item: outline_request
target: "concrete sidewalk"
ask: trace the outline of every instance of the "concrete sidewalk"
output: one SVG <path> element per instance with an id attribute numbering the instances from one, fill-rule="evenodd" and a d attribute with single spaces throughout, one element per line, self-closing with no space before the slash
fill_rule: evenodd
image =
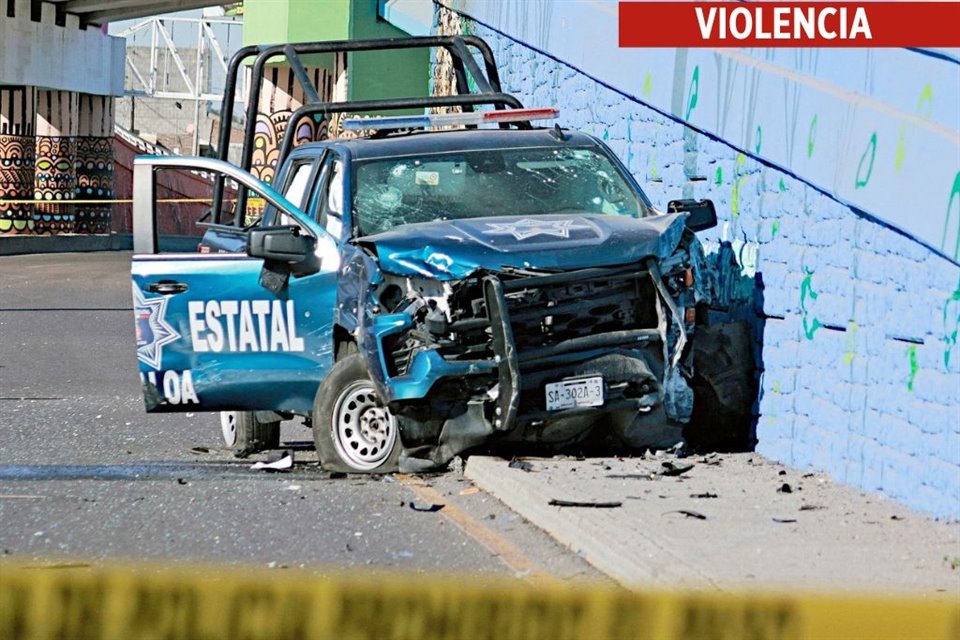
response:
<path id="1" fill-rule="evenodd" d="M 629 586 L 703 589 L 780 588 L 813 590 L 960 594 L 960 522 L 939 522 L 875 494 L 867 494 L 832 482 L 827 475 L 795 470 L 766 460 L 757 454 L 727 454 L 681 458 L 662 453 L 660 458 L 524 458 L 528 470 L 516 468 L 500 458 L 473 456 L 467 462 L 464 475 L 617 581 Z M 564 507 L 549 505 L 552 500 L 622 503 L 612 508 Z M 674 472 L 693 466 L 679 475 L 667 475 Z"/>

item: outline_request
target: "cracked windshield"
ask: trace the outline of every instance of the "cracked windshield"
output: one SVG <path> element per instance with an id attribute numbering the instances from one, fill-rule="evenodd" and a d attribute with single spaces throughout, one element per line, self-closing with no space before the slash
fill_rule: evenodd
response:
<path id="1" fill-rule="evenodd" d="M 418 156 L 360 161 L 354 164 L 354 211 L 361 235 L 376 234 L 404 224 L 479 217 L 553 214 L 570 212 L 623 215 L 638 218 L 647 215 L 648 208 L 609 159 L 591 149 L 583 148 L 527 148 L 422 155 Z"/>

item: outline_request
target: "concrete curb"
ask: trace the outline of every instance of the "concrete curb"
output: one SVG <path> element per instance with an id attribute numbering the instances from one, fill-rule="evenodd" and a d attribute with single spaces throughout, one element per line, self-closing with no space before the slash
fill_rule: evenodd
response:
<path id="1" fill-rule="evenodd" d="M 667 547 L 648 537 L 642 535 L 628 539 L 623 538 L 625 532 L 636 533 L 617 522 L 619 514 L 611 513 L 617 510 L 562 508 L 549 505 L 550 499 L 564 497 L 560 495 L 549 495 L 549 484 L 528 477 L 539 475 L 508 467 L 508 461 L 496 458 L 473 456 L 467 462 L 464 473 L 467 478 L 579 555 L 592 565 L 618 582 L 629 587 L 645 586 L 675 587 L 678 581 L 689 580 L 692 569 Z M 665 568 L 664 563 L 644 562 L 644 558 L 672 556 L 672 562 Z"/>
<path id="2" fill-rule="evenodd" d="M 132 234 L 104 234 L 102 235 L 77 235 L 23 236 L 13 235 L 0 237 L 0 256 L 48 253 L 118 251 L 130 251 L 133 247 Z M 196 252 L 200 237 L 164 235 L 159 238 L 160 249 L 165 252 Z"/>

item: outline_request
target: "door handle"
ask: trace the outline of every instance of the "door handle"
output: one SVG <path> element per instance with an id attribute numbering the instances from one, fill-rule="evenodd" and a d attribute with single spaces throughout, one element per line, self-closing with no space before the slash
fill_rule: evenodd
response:
<path id="1" fill-rule="evenodd" d="M 147 286 L 147 291 L 164 295 L 169 295 L 178 294 L 188 290 L 188 285 L 184 283 L 171 281 L 160 281 Z"/>

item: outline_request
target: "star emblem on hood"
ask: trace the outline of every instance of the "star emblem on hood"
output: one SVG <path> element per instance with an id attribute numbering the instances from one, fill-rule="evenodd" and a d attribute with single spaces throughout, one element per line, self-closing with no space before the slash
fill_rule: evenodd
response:
<path id="1" fill-rule="evenodd" d="M 583 223 L 577 223 L 575 219 L 553 220 L 537 220 L 526 218 L 508 223 L 486 223 L 488 229 L 481 232 L 486 235 L 512 235 L 516 240 L 521 241 L 537 235 L 544 235 L 562 238 L 570 238 L 570 230 L 586 230 L 592 228 L 588 225 Z"/>
<path id="2" fill-rule="evenodd" d="M 178 340 L 181 336 L 165 319 L 167 298 L 163 297 L 145 299 L 138 287 L 134 284 L 133 289 L 135 318 L 136 322 L 137 352 L 139 360 L 158 371 L 161 367 L 163 346 Z"/>

